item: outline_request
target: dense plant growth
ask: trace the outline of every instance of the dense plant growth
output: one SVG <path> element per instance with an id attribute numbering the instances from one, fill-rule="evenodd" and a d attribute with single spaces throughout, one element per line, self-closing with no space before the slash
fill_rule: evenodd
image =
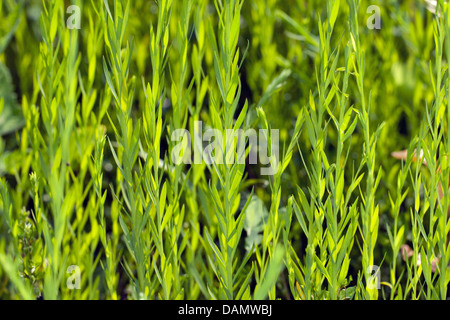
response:
<path id="1" fill-rule="evenodd" d="M 446 299 L 450 279 L 447 210 L 449 206 L 450 144 L 450 8 L 439 0 L 437 9 L 422 1 L 308 0 L 1 0 L 0 13 L 0 299 Z"/>

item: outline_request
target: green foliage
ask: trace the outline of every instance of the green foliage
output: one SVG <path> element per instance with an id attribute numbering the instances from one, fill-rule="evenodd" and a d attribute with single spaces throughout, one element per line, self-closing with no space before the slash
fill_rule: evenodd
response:
<path id="1" fill-rule="evenodd" d="M 3 0 L 0 9 L 0 299 L 407 299 L 446 299 L 450 276 L 449 223 L 448 216 L 450 168 L 450 72 L 450 8 L 439 0 L 438 16 L 427 10 L 426 2 L 386 1 L 380 5 L 381 29 L 368 28 L 370 1 L 358 0 L 244 0 L 136 0 L 70 1 L 80 8 L 80 30 L 68 28 L 67 19 L 78 17 L 67 11 L 67 0 Z M 407 148 L 403 161 L 393 158 L 391 152 Z M 240 132 L 258 132 L 256 146 L 250 134 L 239 140 Z M 78 266 L 79 279 L 69 271 Z M 219 134 L 204 137 L 209 128 Z M 76 278 L 79 290 L 68 285 Z M 256 152 L 258 163 L 249 161 Z M 412 248 L 405 256 L 405 243 Z"/>

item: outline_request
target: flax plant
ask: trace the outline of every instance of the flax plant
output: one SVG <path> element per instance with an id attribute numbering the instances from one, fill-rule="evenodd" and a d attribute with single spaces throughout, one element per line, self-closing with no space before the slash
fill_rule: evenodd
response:
<path id="1" fill-rule="evenodd" d="M 0 299 L 145 299 L 158 300 L 191 299 L 253 300 L 447 299 L 450 276 L 449 223 L 450 81 L 450 10 L 444 1 L 390 1 L 377 6 L 366 0 L 291 1 L 195 0 L 75 0 L 4 0 L 0 2 Z"/>
<path id="2" fill-rule="evenodd" d="M 77 89 L 77 71 L 79 63 L 78 56 L 77 34 L 70 34 L 66 32 L 57 34 L 59 27 L 62 1 L 51 1 L 47 7 L 43 3 L 46 16 L 41 15 L 41 25 L 45 46 L 41 52 L 45 75 L 42 80 L 47 85 L 42 90 L 41 106 L 42 117 L 46 131 L 48 144 L 47 155 L 38 155 L 41 159 L 41 166 L 39 172 L 48 183 L 48 190 L 51 200 L 51 210 L 54 229 L 51 230 L 49 222 L 50 216 L 43 212 L 36 212 L 44 215 L 38 224 L 43 223 L 38 228 L 42 228 L 44 239 L 48 249 L 47 257 L 50 271 L 45 274 L 44 291 L 44 296 L 50 299 L 54 299 L 58 297 L 60 285 L 68 252 L 63 249 L 64 236 L 66 229 L 67 217 L 71 216 L 70 212 L 74 203 L 74 197 L 71 193 L 66 194 L 67 165 L 70 161 L 69 147 L 70 137 L 74 126 L 75 116 L 75 108 L 78 94 Z M 58 63 L 58 54 L 61 49 L 65 58 L 62 62 Z M 63 110 L 56 109 L 59 104 L 64 105 Z M 42 157 L 47 160 L 42 164 Z"/>
<path id="3" fill-rule="evenodd" d="M 369 95 L 369 102 L 367 105 L 364 85 L 365 65 L 365 58 L 361 48 L 359 36 L 359 28 L 357 18 L 357 13 L 360 5 L 359 1 L 349 1 L 350 13 L 350 37 L 355 55 L 354 61 L 355 75 L 357 86 L 360 96 L 360 100 L 361 104 L 358 116 L 364 133 L 364 159 L 367 170 L 366 190 L 362 198 L 361 215 L 362 255 L 362 264 L 363 274 L 366 281 L 365 287 L 361 289 L 361 294 L 367 298 L 374 299 L 378 299 L 378 291 L 370 281 L 374 262 L 374 250 L 377 239 L 379 224 L 379 207 L 375 205 L 374 191 L 377 187 L 381 178 L 381 170 L 377 171 L 379 175 L 375 176 L 375 157 L 376 143 L 382 127 L 381 124 L 373 134 L 370 131 L 369 113 L 371 100 Z"/>
<path id="4" fill-rule="evenodd" d="M 109 116 L 116 138 L 121 149 L 119 153 L 115 151 L 113 144 L 109 140 L 110 148 L 120 172 L 118 180 L 121 186 L 120 190 L 123 196 L 120 205 L 120 223 L 126 238 L 127 247 L 136 263 L 137 271 L 136 278 L 131 275 L 134 285 L 134 297 L 139 298 L 150 293 L 149 280 L 145 266 L 146 260 L 144 250 L 150 246 L 147 239 L 140 239 L 146 218 L 142 213 L 142 208 L 137 189 L 140 185 L 140 180 L 136 178 L 133 170 L 139 151 L 139 145 L 140 123 L 136 124 L 136 128 L 133 127 L 133 120 L 131 116 L 135 86 L 135 79 L 129 75 L 129 67 L 133 46 L 129 41 L 123 49 L 125 33 L 129 15 L 130 5 L 129 1 L 124 9 L 119 1 L 114 1 L 113 12 L 106 0 L 102 8 L 104 23 L 104 36 L 109 60 L 103 59 L 103 67 L 107 83 L 114 98 L 115 107 L 118 126 L 113 124 L 113 119 Z M 128 228 L 125 216 L 129 218 L 132 229 Z"/>
<path id="5" fill-rule="evenodd" d="M 201 277 L 201 273 L 196 269 L 204 266 L 201 237 L 199 233 L 201 222 L 201 209 L 202 203 L 196 200 L 205 195 L 203 191 L 207 186 L 205 175 L 206 163 L 203 161 L 201 143 L 198 137 L 202 134 L 201 129 L 197 124 L 201 119 L 201 114 L 203 106 L 207 98 L 207 92 L 210 87 L 209 82 L 209 78 L 206 74 L 203 66 L 208 43 L 207 38 L 208 23 L 207 12 L 208 0 L 199 0 L 194 2 L 193 13 L 193 22 L 194 30 L 190 37 L 192 40 L 195 35 L 196 42 L 192 44 L 191 59 L 191 66 L 193 82 L 195 89 L 195 102 L 188 104 L 189 118 L 188 122 L 189 132 L 194 133 L 191 136 L 191 143 L 194 149 L 194 155 L 191 154 L 191 171 L 190 178 L 191 182 L 190 187 L 185 188 L 185 195 L 187 210 L 186 220 L 191 227 L 186 230 L 189 234 L 189 239 L 186 250 L 186 263 L 185 267 L 188 273 L 192 274 L 192 278 L 188 280 L 188 287 L 187 291 L 192 299 L 199 296 L 201 290 L 204 295 L 209 295 Z M 208 282 L 212 283 L 212 272 L 208 273 Z M 195 155 L 200 153 L 200 159 L 197 159 Z"/>
<path id="6" fill-rule="evenodd" d="M 233 119 L 238 107 L 241 90 L 241 82 L 239 78 L 239 69 L 240 51 L 237 46 L 239 37 L 240 15 L 243 1 L 228 0 L 223 3 L 219 1 L 214 2 L 219 18 L 218 31 L 217 36 L 210 22 L 208 33 L 214 59 L 214 71 L 220 95 L 210 97 L 210 108 L 212 126 L 222 133 L 222 141 L 214 141 L 214 153 L 210 148 L 208 156 L 212 159 L 212 163 L 209 167 L 213 178 L 209 183 L 209 197 L 214 206 L 215 217 L 218 225 L 217 234 L 219 245 L 215 243 L 210 232 L 205 230 L 208 258 L 210 264 L 219 282 L 219 289 L 215 292 L 210 291 L 211 297 L 215 299 L 239 299 L 245 292 L 246 282 L 239 284 L 240 274 L 242 267 L 249 258 L 244 258 L 240 264 L 236 267 L 238 260 L 236 254 L 245 221 L 245 211 L 251 199 L 251 195 L 240 213 L 237 213 L 240 199 L 239 188 L 244 179 L 245 163 L 242 163 L 243 154 L 235 149 L 235 135 L 243 126 L 248 106 L 246 102 L 234 123 Z M 242 286 L 236 293 L 235 290 L 237 286 Z M 211 259 L 215 256 L 215 262 Z"/>

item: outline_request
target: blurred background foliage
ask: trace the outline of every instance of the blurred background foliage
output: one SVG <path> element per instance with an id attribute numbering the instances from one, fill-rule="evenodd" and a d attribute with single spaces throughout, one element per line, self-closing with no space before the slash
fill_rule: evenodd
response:
<path id="1" fill-rule="evenodd" d="M 423 1 L 375 0 L 360 2 L 359 10 L 361 47 L 365 54 L 365 80 L 366 96 L 371 95 L 370 125 L 373 129 L 385 121 L 376 148 L 376 163 L 383 172 L 375 197 L 380 213 L 380 227 L 375 254 L 377 260 L 389 265 L 391 257 L 386 254 L 390 249 L 386 226 L 394 219 L 388 194 L 396 197 L 397 176 L 402 163 L 390 156 L 392 151 L 408 148 L 411 138 L 418 134 L 426 109 L 432 103 L 433 93 L 430 78 L 430 62 L 434 57 L 433 14 L 427 11 Z M 280 146 L 287 145 L 292 135 L 298 113 L 308 103 L 310 94 L 317 96 L 317 67 L 320 61 L 319 48 L 319 17 L 323 22 L 326 17 L 326 2 L 315 0 L 248 0 L 243 4 L 239 45 L 242 53 L 249 48 L 241 70 L 242 105 L 246 98 L 252 107 L 262 104 L 272 127 L 280 130 Z M 11 201 L 16 209 L 32 207 L 30 172 L 32 159 L 27 140 L 32 133 L 27 130 L 25 119 L 30 112 L 29 106 L 39 103 L 39 87 L 37 74 L 42 36 L 40 30 L 41 0 L 2 0 L 0 14 L 0 98 L 4 98 L 4 107 L 0 117 L 0 174 L 10 185 Z M 149 46 L 149 23 L 156 23 L 158 7 L 155 1 L 133 0 L 125 38 L 134 39 L 134 49 L 129 73 L 139 78 L 151 79 L 151 70 Z M 100 67 L 105 53 L 102 31 L 97 21 L 91 19 L 100 8 L 101 1 L 76 1 L 82 8 L 82 27 L 79 33 L 79 52 L 92 52 L 92 44 L 96 45 L 93 58 L 83 54 L 79 67 L 80 76 L 88 74 L 93 60 Z M 296 186 L 306 189 L 307 174 L 297 151 L 282 178 L 282 203 L 286 204 L 289 196 L 296 192 Z M 343 0 L 334 30 L 331 49 L 348 40 L 348 8 Z M 195 31 L 197 19 L 205 19 L 215 13 L 214 5 L 210 3 L 203 8 L 193 9 L 198 16 L 191 20 L 188 58 L 196 56 L 193 52 L 198 44 Z M 248 179 L 254 179 L 255 192 L 268 208 L 270 200 L 269 186 L 258 176 L 256 167 L 247 166 Z M 351 139 L 349 161 L 358 165 L 362 154 L 363 137 L 358 126 Z M 103 165 L 104 173 L 104 185 L 108 186 L 117 179 L 113 156 L 107 148 Z M 377 5 L 381 10 L 381 29 L 368 29 L 366 23 L 371 14 L 366 11 L 369 5 Z M 202 63 L 205 78 L 214 79 L 213 55 L 210 48 L 206 47 Z M 171 83 L 171 74 L 177 74 L 179 66 L 175 40 L 169 58 L 171 68 L 166 70 L 166 82 Z M 337 137 L 335 129 L 330 124 L 326 132 L 327 140 L 326 149 L 329 159 L 333 159 Z M 400 225 L 411 223 L 408 208 L 414 201 L 411 191 L 403 203 L 399 218 Z M 311 146 L 305 129 L 298 142 L 306 163 L 311 162 L 309 150 Z M 133 113 L 140 114 L 145 104 L 144 90 L 136 90 Z M 0 226 L 3 247 L 12 241 L 7 225 L 3 222 Z M 75 151 L 71 165 L 73 171 L 81 170 L 83 156 Z M 0 271 L 0 298 L 8 297 L 5 274 Z M 96 67 L 94 77 L 94 83 L 107 85 L 102 68 Z M 208 99 L 205 99 L 200 117 L 208 122 Z M 114 203 L 109 199 L 105 208 L 107 219 L 111 219 Z M 177 32 L 177 19 L 171 19 L 170 32 L 172 40 Z M 271 97 L 262 101 L 263 95 L 270 86 L 275 86 L 276 90 Z M 180 2 L 174 0 L 172 16 L 180 16 Z M 102 106 L 99 98 L 93 105 L 92 113 L 99 114 Z M 106 126 L 106 134 L 112 136 L 111 124 L 105 117 L 101 123 Z M 86 135 L 85 140 L 69 145 L 74 149 L 89 141 L 90 136 Z M 163 107 L 163 113 L 171 113 L 171 103 L 169 98 Z M 357 248 L 351 264 L 356 268 L 359 264 Z M 302 239 L 299 226 L 293 226 L 299 233 L 293 236 L 301 243 Z M 351 95 L 350 104 L 359 105 L 358 96 Z M 342 54 L 338 66 L 345 65 Z M 250 113 L 254 119 L 257 113 L 251 108 Z M 255 203 L 256 210 L 261 210 L 261 203 Z M 100 35 L 95 41 L 91 38 L 94 33 Z M 190 100 L 195 101 L 195 89 Z M 347 172 L 349 181 L 353 172 Z M 73 3 L 65 0 L 66 7 Z M 212 96 L 218 92 L 206 92 Z M 358 270 L 352 270 L 355 277 Z"/>

